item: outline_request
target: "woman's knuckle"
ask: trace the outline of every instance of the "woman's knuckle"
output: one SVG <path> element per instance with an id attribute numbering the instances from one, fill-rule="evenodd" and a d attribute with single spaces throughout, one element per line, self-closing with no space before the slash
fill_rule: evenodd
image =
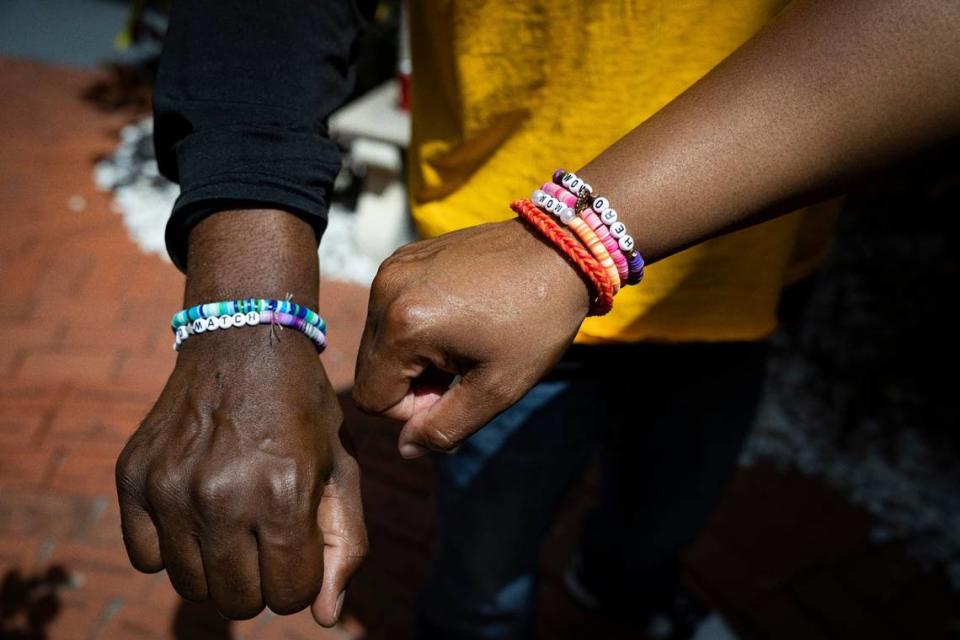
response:
<path id="1" fill-rule="evenodd" d="M 427 315 L 421 305 L 408 300 L 397 300 L 387 309 L 387 324 L 393 331 L 398 332 L 402 335 L 412 333 L 424 325 Z"/>
<path id="2" fill-rule="evenodd" d="M 461 439 L 451 436 L 445 429 L 438 427 L 429 427 L 425 433 L 425 437 L 432 447 L 444 451 L 449 451 L 459 446 Z"/>

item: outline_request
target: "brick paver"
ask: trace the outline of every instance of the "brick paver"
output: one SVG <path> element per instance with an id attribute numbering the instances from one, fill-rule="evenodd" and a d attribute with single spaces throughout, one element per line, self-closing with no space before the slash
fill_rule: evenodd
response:
<path id="1" fill-rule="evenodd" d="M 307 612 L 284 618 L 265 613 L 251 621 L 229 624 L 207 606 L 181 603 L 162 574 L 150 576 L 135 573 L 124 556 L 112 483 L 113 459 L 158 393 L 173 362 L 165 320 L 180 299 L 183 277 L 158 257 L 142 255 L 128 238 L 119 217 L 109 210 L 109 197 L 94 190 L 90 176 L 94 157 L 110 151 L 124 116 L 98 112 L 77 98 L 92 79 L 90 74 L 8 59 L 0 61 L 0 132 L 5 146 L 0 158 L 0 304 L 4 310 L 0 359 L 0 569 L 0 638 L 103 639 L 325 639 L 409 637 L 415 591 L 425 574 L 433 525 L 429 462 L 404 462 L 395 454 L 396 427 L 357 414 L 347 399 L 367 294 L 356 286 L 324 282 L 320 295 L 336 339 L 323 358 L 335 386 L 340 390 L 365 472 L 363 486 L 372 543 L 371 557 L 351 587 L 344 624 L 329 632 L 314 625 Z M 711 526 L 689 552 L 685 566 L 686 583 L 720 609 L 741 634 L 753 638 L 949 637 L 960 633 L 958 601 L 938 578 L 923 573 L 898 547 L 868 544 L 869 519 L 813 480 L 763 467 L 740 472 Z M 578 609 L 563 592 L 560 576 L 575 539 L 578 518 L 589 499 L 589 482 L 572 495 L 544 550 L 541 636 L 547 638 L 639 638 L 631 624 L 595 618 Z M 70 210 L 67 202 L 77 195 L 87 204 L 81 213 Z M 32 626 L 36 635 L 15 634 Z"/>

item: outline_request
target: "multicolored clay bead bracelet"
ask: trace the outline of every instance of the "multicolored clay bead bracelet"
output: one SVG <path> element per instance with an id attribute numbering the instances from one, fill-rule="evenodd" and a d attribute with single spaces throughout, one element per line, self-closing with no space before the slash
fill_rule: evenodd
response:
<path id="1" fill-rule="evenodd" d="M 323 319 L 316 313 L 308 308 L 295 303 L 289 300 L 248 298 L 250 299 L 233 300 L 201 304 L 181 311 L 174 315 L 171 324 L 175 333 L 178 328 L 198 319 L 231 315 L 239 313 L 273 311 L 290 314 L 302 319 L 308 324 L 318 327 L 322 331 L 326 331 L 326 325 Z"/>
<path id="2" fill-rule="evenodd" d="M 578 203 L 577 210 L 580 215 L 597 233 L 616 262 L 623 284 L 634 284 L 642 278 L 643 258 L 635 251 L 633 238 L 627 234 L 625 226 L 617 220 L 617 212 L 609 206 L 608 200 L 601 196 L 595 196 L 588 190 L 589 184 L 580 187 L 581 194 L 576 198 Z M 575 175 L 558 170 L 555 178 L 575 184 L 578 179 Z M 573 194 L 564 187 L 553 182 L 552 189 L 564 193 L 568 201 Z M 631 272 L 631 262 L 634 267 Z"/>
<path id="3" fill-rule="evenodd" d="M 637 284 L 642 280 L 644 272 L 644 260 L 636 249 L 633 237 L 628 234 L 625 226 L 618 218 L 617 212 L 611 207 L 607 198 L 594 194 L 592 188 L 573 173 L 558 168 L 552 176 L 554 185 L 563 189 L 568 196 L 563 199 L 568 203 L 572 195 L 575 203 L 575 210 L 594 229 L 617 264 L 619 273 L 623 276 L 623 265 L 617 261 L 616 252 L 612 251 L 610 246 L 614 241 L 627 263 L 627 274 L 624 284 Z M 594 217 L 598 218 L 605 226 L 612 242 L 607 240 L 603 228 L 594 221 Z"/>
<path id="4" fill-rule="evenodd" d="M 312 340 L 318 351 L 322 353 L 327 345 L 327 339 L 324 331 L 318 327 L 308 323 L 303 319 L 289 313 L 267 310 L 261 311 L 252 311 L 199 318 L 177 328 L 174 349 L 179 350 L 180 346 L 191 336 L 202 333 L 245 326 L 268 325 L 292 328 L 298 330 Z"/>
<path id="5" fill-rule="evenodd" d="M 511 203 L 511 207 L 520 217 L 537 230 L 570 259 L 591 286 L 595 295 L 589 315 L 601 316 L 609 312 L 612 307 L 614 295 L 614 288 L 608 272 L 584 246 L 568 233 L 547 213 L 542 210 L 530 200 L 518 200 Z"/>
<path id="6" fill-rule="evenodd" d="M 621 284 L 618 269 L 613 259 L 595 231 L 579 216 L 575 213 L 575 209 L 567 206 L 561 201 L 541 190 L 536 190 L 532 196 L 532 201 L 545 212 L 553 213 L 578 236 L 581 241 L 607 272 L 615 294 L 619 291 Z"/>
<path id="7" fill-rule="evenodd" d="M 615 264 L 621 287 L 627 283 L 629 272 L 628 262 L 617 242 L 592 208 L 584 208 L 579 214 L 601 241 Z M 563 187 L 552 182 L 542 184 L 540 191 L 560 200 L 567 206 L 576 211 L 578 197 Z M 534 192 L 534 201 L 536 202 L 538 192 Z"/>

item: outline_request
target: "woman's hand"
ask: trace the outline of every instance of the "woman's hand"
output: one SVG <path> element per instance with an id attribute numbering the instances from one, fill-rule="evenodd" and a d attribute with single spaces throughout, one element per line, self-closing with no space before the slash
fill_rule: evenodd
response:
<path id="1" fill-rule="evenodd" d="M 367 321 L 358 359 L 354 399 L 362 409 L 405 422 L 399 441 L 401 454 L 408 458 L 423 455 L 425 448 L 449 451 L 528 391 L 558 360 L 570 344 L 589 308 L 589 291 L 577 271 L 553 247 L 517 220 L 474 227 L 403 247 L 383 263 L 372 288 Z M 449 386 L 455 375 L 461 376 L 457 385 Z"/>

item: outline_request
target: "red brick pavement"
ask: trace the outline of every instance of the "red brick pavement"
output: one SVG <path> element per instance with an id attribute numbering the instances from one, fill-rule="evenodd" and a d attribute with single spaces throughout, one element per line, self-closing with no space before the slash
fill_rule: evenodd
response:
<path id="1" fill-rule="evenodd" d="M 328 631 L 318 628 L 306 613 L 280 618 L 267 612 L 250 621 L 229 624 L 207 607 L 180 603 L 162 574 L 147 576 L 130 569 L 122 549 L 111 471 L 116 455 L 157 394 L 174 362 L 164 318 L 180 303 L 181 276 L 159 257 L 143 255 L 127 237 L 120 217 L 110 211 L 108 197 L 94 190 L 90 174 L 94 157 L 110 151 L 124 116 L 99 113 L 77 98 L 92 79 L 90 74 L 21 61 L 0 60 L 0 140 L 0 300 L 5 318 L 0 345 L 0 531 L 0 638 L 48 637 L 55 640 L 204 639 L 409 638 L 414 593 L 424 574 L 433 526 L 428 462 L 401 462 L 394 449 L 395 428 L 347 410 L 365 470 L 364 495 L 372 543 L 371 557 L 350 589 L 344 626 Z M 928 638 L 957 636 L 959 603 L 940 579 L 922 573 L 897 546 L 871 546 L 866 539 L 870 520 L 815 481 L 763 467 L 739 473 L 711 526 L 689 552 L 685 566 L 685 581 L 721 611 L 742 635 L 753 638 Z M 576 537 L 577 520 L 588 500 L 588 484 L 574 494 L 547 542 L 543 562 L 541 638 L 638 638 L 636 628 L 584 614 L 564 594 L 559 577 Z M 358 287 L 325 283 L 320 294 L 336 337 L 324 360 L 336 388 L 348 390 L 367 293 Z M 76 213 L 67 206 L 71 197 L 82 196 L 87 208 Z M 14 635 L 30 625 L 47 635 Z"/>

